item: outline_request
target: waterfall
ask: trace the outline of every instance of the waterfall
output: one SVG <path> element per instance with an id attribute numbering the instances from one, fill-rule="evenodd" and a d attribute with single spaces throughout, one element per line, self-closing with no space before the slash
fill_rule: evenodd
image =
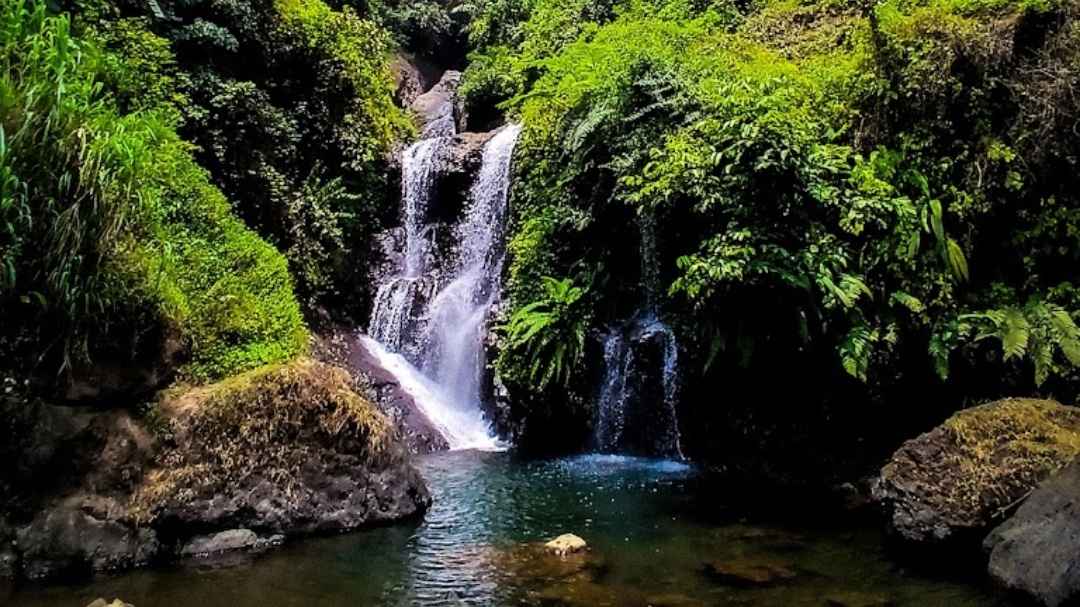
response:
<path id="1" fill-rule="evenodd" d="M 660 283 L 654 217 L 649 213 L 640 218 L 641 285 L 645 295 L 644 306 L 629 319 L 610 328 L 604 338 L 604 373 L 597 398 L 595 440 L 598 449 L 605 452 L 625 452 L 683 458 L 676 407 L 679 395 L 678 344 L 674 332 L 658 315 L 658 302 Z"/>
<path id="2" fill-rule="evenodd" d="M 429 351 L 423 367 L 426 373 L 445 388 L 451 401 L 463 404 L 479 402 L 482 397 L 481 384 L 485 364 L 483 341 L 486 332 L 488 313 L 498 295 L 505 253 L 503 242 L 510 180 L 510 159 L 520 131 L 520 126 L 512 125 L 501 130 L 484 148 L 481 167 L 470 194 L 470 203 L 464 219 L 455 229 L 456 263 L 447 286 L 436 295 L 430 308 L 426 339 Z"/>
<path id="3" fill-rule="evenodd" d="M 377 341 L 396 351 L 405 345 L 415 325 L 416 304 L 429 296 L 435 279 L 431 274 L 429 258 L 431 252 L 430 231 L 424 223 L 440 167 L 448 152 L 449 145 L 446 137 L 438 136 L 416 142 L 404 152 L 402 160 L 402 199 L 405 246 L 403 265 L 399 273 L 380 286 L 376 294 L 369 332 Z"/>
<path id="4" fill-rule="evenodd" d="M 400 271 L 380 285 L 375 300 L 366 346 L 385 368 L 393 373 L 453 448 L 498 448 L 480 411 L 485 360 L 484 341 L 490 309 L 498 297 L 505 254 L 504 241 L 513 151 L 522 128 L 513 124 L 500 130 L 483 148 L 480 170 L 472 187 L 464 216 L 454 228 L 451 259 L 438 265 L 431 260 L 436 254 L 426 219 L 430 205 L 438 203 L 432 197 L 439 169 L 449 149 L 447 136 L 437 135 L 414 144 L 404 154 L 402 197 L 405 244 Z"/>

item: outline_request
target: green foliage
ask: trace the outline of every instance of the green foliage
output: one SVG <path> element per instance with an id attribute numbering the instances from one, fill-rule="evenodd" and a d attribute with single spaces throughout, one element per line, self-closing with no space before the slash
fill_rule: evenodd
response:
<path id="1" fill-rule="evenodd" d="M 831 355 L 843 372 L 873 387 L 933 366 L 944 376 L 956 356 L 976 366 L 980 335 L 1010 335 L 1003 322 L 1023 316 L 1032 328 L 1026 345 L 1009 339 L 1006 359 L 1011 365 L 1021 353 L 1034 362 L 1034 383 L 1075 378 L 1071 358 L 1051 355 L 1070 344 L 1066 328 L 1054 328 L 1078 302 L 1051 296 L 1079 251 L 1074 97 L 1070 95 L 1077 39 L 1073 3 L 1017 0 L 887 0 L 872 6 L 774 0 L 746 5 L 643 1 L 550 3 L 538 0 L 510 7 L 498 2 L 482 3 L 472 31 L 477 48 L 464 85 L 468 98 L 500 103 L 526 125 L 518 158 L 509 283 L 514 311 L 535 300 L 538 276 L 567 274 L 575 264 L 604 266 L 611 274 L 590 299 L 594 320 L 605 323 L 627 314 L 623 302 L 641 280 L 637 265 L 623 260 L 637 251 L 609 235 L 635 231 L 636 216 L 655 213 L 661 250 L 659 273 L 670 289 L 661 306 L 684 327 L 715 327 L 692 355 L 712 361 L 725 335 L 806 354 L 808 361 Z M 1011 287 L 1014 301 L 1062 301 L 1057 313 L 1019 312 L 993 294 L 995 283 Z M 747 312 L 736 320 L 716 313 L 733 307 Z M 985 317 L 986 310 L 1014 309 L 1005 317 Z"/>
<path id="2" fill-rule="evenodd" d="M 67 16 L 49 16 L 42 4 L 28 5 L 19 0 L 5 0 L 0 6 L 0 134 L 0 255 L 4 269 L 0 300 L 4 336 L 30 364 L 42 360 L 68 366 L 96 355 L 136 357 L 153 353 L 165 335 L 177 333 L 191 354 L 190 373 L 198 377 L 212 377 L 291 357 L 305 346 L 306 336 L 282 257 L 230 215 L 228 204 L 192 159 L 190 146 L 180 141 L 170 126 L 176 115 L 167 109 L 125 112 L 147 83 L 165 99 L 175 99 L 166 75 L 170 65 L 157 45 L 147 50 L 146 61 L 162 60 L 157 68 L 121 62 L 90 41 L 73 37 Z"/>
<path id="3" fill-rule="evenodd" d="M 1069 312 L 1062 307 L 1031 298 L 1023 307 L 1009 307 L 962 315 L 959 319 L 958 330 L 965 333 L 975 332 L 975 342 L 992 338 L 1000 341 L 1005 361 L 1027 359 L 1033 366 L 1036 385 L 1042 385 L 1052 374 L 1065 372 L 1069 368 L 1062 361 L 1074 367 L 1080 366 L 1080 331 Z M 1064 357 L 1056 356 L 1060 352 Z"/>
<path id="4" fill-rule="evenodd" d="M 198 0 L 166 7 L 171 21 L 96 18 L 96 11 L 84 8 L 78 15 L 87 30 L 100 33 L 117 65 L 132 78 L 130 83 L 114 78 L 123 106 L 127 99 L 176 117 L 181 135 L 197 145 L 197 157 L 246 223 L 286 254 L 299 297 L 307 309 L 327 307 L 358 316 L 366 309 L 364 271 L 370 238 L 392 212 L 395 192 L 388 161 L 395 144 L 412 134 L 413 124 L 393 100 L 393 86 L 388 64 L 393 42 L 384 27 L 346 7 L 336 11 L 320 0 Z"/>
<path id="5" fill-rule="evenodd" d="M 584 352 L 588 318 L 582 307 L 583 299 L 587 293 L 586 289 L 574 285 L 574 281 L 568 278 L 560 280 L 549 277 L 542 277 L 543 293 L 542 298 L 517 309 L 506 324 L 505 329 L 510 349 L 524 352 L 528 356 L 529 378 L 542 390 L 552 382 L 565 385 L 569 382 L 574 367 L 580 363 Z"/>

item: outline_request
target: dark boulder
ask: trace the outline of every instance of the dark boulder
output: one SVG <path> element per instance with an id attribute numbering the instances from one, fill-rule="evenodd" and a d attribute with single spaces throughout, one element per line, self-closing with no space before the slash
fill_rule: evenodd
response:
<path id="1" fill-rule="evenodd" d="M 1038 487 L 1010 519 L 995 529 L 985 540 L 984 547 L 989 553 L 989 573 L 994 581 L 1004 587 L 1021 594 L 1049 607 L 1056 607 L 1080 601 L 1080 461 L 1077 461 Z"/>
<path id="2" fill-rule="evenodd" d="M 16 542 L 21 554 L 22 575 L 29 579 L 45 579 L 74 574 L 127 569 L 147 564 L 157 557 L 162 547 L 153 529 L 137 527 L 126 515 L 126 508 L 116 501 L 94 496 L 83 496 L 65 500 L 43 511 L 28 525 L 18 530 Z"/>
<path id="3" fill-rule="evenodd" d="M 977 547 L 986 531 L 998 523 L 1012 506 L 1041 482 L 1065 466 L 1080 454 L 1080 409 L 1045 400 L 1009 399 L 961 411 L 933 430 L 905 443 L 883 468 L 873 487 L 874 499 L 886 513 L 890 534 L 912 545 L 948 546 L 959 548 Z"/>

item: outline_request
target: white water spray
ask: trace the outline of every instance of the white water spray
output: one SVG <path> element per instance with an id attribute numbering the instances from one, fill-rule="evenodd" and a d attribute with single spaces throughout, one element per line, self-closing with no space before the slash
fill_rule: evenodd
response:
<path id="1" fill-rule="evenodd" d="M 432 199 L 436 178 L 450 141 L 440 135 L 411 146 L 403 158 L 403 210 L 405 246 L 401 271 L 381 285 L 376 296 L 370 328 L 372 338 L 365 342 L 373 356 L 394 375 L 444 437 L 452 449 L 501 449 L 485 423 L 480 409 L 485 361 L 484 341 L 490 309 L 498 297 L 505 254 L 504 240 L 513 150 L 522 128 L 513 124 L 499 131 L 484 147 L 480 169 L 471 191 L 466 214 L 454 231 L 453 262 L 448 273 L 440 277 L 431 260 L 434 253 L 427 218 L 429 206 L 438 202 Z"/>

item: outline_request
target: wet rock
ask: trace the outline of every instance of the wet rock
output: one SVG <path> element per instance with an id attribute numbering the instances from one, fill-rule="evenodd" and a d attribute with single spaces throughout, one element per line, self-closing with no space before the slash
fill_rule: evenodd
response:
<path id="1" fill-rule="evenodd" d="M 430 62 L 407 52 L 399 52 L 393 58 L 390 64 L 390 69 L 395 85 L 395 96 L 399 104 L 403 106 L 410 106 L 418 97 L 437 83 L 441 75 L 441 70 Z"/>
<path id="2" fill-rule="evenodd" d="M 152 529 L 137 527 L 123 518 L 124 510 L 119 504 L 91 503 L 105 498 L 81 498 L 67 500 L 44 510 L 28 525 L 17 530 L 16 544 L 21 554 L 22 574 L 29 579 L 47 579 L 69 574 L 122 570 L 147 564 L 159 554 L 161 547 L 156 534 Z"/>
<path id="3" fill-rule="evenodd" d="M 338 328 L 322 338 L 319 357 L 341 366 L 369 388 L 374 401 L 382 412 L 389 417 L 409 452 L 413 454 L 424 454 L 448 450 L 449 446 L 446 440 L 419 408 L 410 394 L 404 390 L 396 377 L 380 365 L 376 358 L 365 348 L 354 329 Z"/>
<path id="4" fill-rule="evenodd" d="M 284 541 L 284 536 L 276 535 L 269 538 L 261 538 L 251 530 L 245 529 L 234 529 L 210 535 L 200 536 L 192 539 L 181 549 L 181 556 L 188 557 L 203 558 L 214 555 L 241 550 L 257 550 L 280 544 Z"/>
<path id="5" fill-rule="evenodd" d="M 828 607 L 892 607 L 895 603 L 890 599 L 883 595 L 853 591 L 841 591 L 827 595 L 824 599 L 824 604 Z"/>
<path id="6" fill-rule="evenodd" d="M 705 564 L 705 573 L 719 583 L 730 586 L 747 588 L 772 586 L 795 579 L 798 575 L 788 564 L 760 559 L 736 559 L 731 560 L 714 560 Z"/>
<path id="7" fill-rule="evenodd" d="M 410 104 L 410 108 L 416 116 L 421 126 L 421 138 L 426 138 L 442 136 L 452 136 L 458 129 L 462 113 L 457 92 L 461 77 L 461 73 L 456 71 L 446 71 L 438 82 L 431 89 L 419 96 Z"/>
<path id="8" fill-rule="evenodd" d="M 1001 586 L 1028 597 L 1039 604 L 1055 607 L 1080 601 L 1080 460 L 1038 487 L 1010 519 L 992 531 L 983 544 L 990 554 L 988 570 L 992 579 Z"/>
<path id="9" fill-rule="evenodd" d="M 543 545 L 547 551 L 557 556 L 563 556 L 580 552 L 587 549 L 587 544 L 585 540 L 573 534 L 563 534 Z"/>
<path id="10" fill-rule="evenodd" d="M 1080 452 L 1080 409 L 1045 400 L 1009 399 L 961 411 L 937 428 L 904 444 L 884 467 L 873 487 L 873 497 L 887 515 L 889 530 L 893 536 L 917 545 L 976 544 L 984 531 L 990 527 L 1018 500 L 1042 481 L 1072 461 Z"/>
<path id="11" fill-rule="evenodd" d="M 449 155 L 441 172 L 445 174 L 459 173 L 470 176 L 474 175 L 480 167 L 482 160 L 483 148 L 497 132 L 495 131 L 479 133 L 465 132 L 454 136 Z"/>

